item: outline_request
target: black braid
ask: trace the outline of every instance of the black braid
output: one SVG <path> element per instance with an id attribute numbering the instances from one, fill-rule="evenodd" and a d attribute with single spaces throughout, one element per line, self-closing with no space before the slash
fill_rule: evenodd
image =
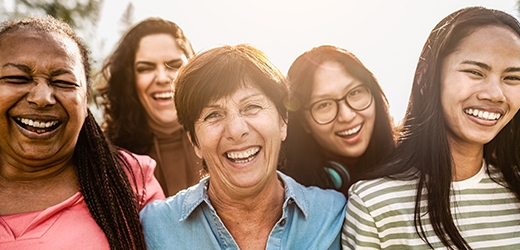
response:
<path id="1" fill-rule="evenodd" d="M 137 199 L 124 168 L 128 169 L 132 176 L 132 179 L 135 183 L 136 179 L 129 165 L 122 155 L 107 140 L 104 136 L 99 126 L 92 115 L 89 110 L 87 117 L 80 133 L 74 154 L 74 163 L 76 167 L 81 190 L 84 196 L 85 201 L 93 217 L 105 234 L 112 249 L 145 249 L 144 237 L 139 219 Z"/>

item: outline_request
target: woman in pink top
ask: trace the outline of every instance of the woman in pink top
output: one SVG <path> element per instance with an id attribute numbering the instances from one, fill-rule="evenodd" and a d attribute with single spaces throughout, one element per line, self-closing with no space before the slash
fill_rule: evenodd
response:
<path id="1" fill-rule="evenodd" d="M 67 24 L 49 17 L 25 19 L 21 21 L 3 23 L 0 33 L 0 201 L 0 249 L 144 249 L 145 245 L 138 216 L 140 209 L 151 200 L 163 198 L 162 190 L 153 175 L 155 162 L 148 157 L 117 150 L 107 141 L 87 107 L 90 66 L 87 49 Z"/>

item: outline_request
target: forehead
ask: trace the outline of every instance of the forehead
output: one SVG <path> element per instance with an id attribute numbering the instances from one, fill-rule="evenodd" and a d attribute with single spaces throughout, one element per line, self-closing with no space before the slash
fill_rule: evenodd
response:
<path id="1" fill-rule="evenodd" d="M 37 31 L 25 28 L 21 28 L 4 34 L 0 41 L 0 67 L 7 63 L 11 63 L 22 64 L 34 69 L 46 69 L 59 67 L 69 69 L 75 72 L 84 74 L 84 67 L 81 53 L 78 45 L 74 41 L 63 34 L 52 32 L 50 33 L 41 31 Z"/>
<path id="2" fill-rule="evenodd" d="M 154 57 L 175 56 L 180 57 L 184 55 L 184 52 L 180 48 L 175 40 L 172 35 L 164 33 L 157 34 L 153 34 L 142 37 L 139 43 L 138 49 L 136 52 L 136 57 Z"/>

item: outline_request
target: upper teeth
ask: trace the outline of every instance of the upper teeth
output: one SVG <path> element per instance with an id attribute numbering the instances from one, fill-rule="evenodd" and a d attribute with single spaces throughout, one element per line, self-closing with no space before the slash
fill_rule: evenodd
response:
<path id="1" fill-rule="evenodd" d="M 485 111 L 474 109 L 466 109 L 463 111 L 467 114 L 477 117 L 481 119 L 490 120 L 496 120 L 500 118 L 502 114 L 498 113 L 497 113 Z"/>
<path id="2" fill-rule="evenodd" d="M 171 92 L 159 92 L 161 93 L 157 93 L 153 94 L 153 97 L 156 98 L 166 99 L 167 98 L 171 98 L 173 97 L 173 93 Z"/>
<path id="3" fill-rule="evenodd" d="M 59 122 L 57 121 L 51 121 L 47 122 L 41 121 L 35 121 L 30 119 L 24 118 L 17 118 L 17 120 L 26 125 L 38 128 L 48 128 L 57 124 Z"/>
<path id="4" fill-rule="evenodd" d="M 362 126 L 361 124 L 351 129 L 345 131 L 339 132 L 338 133 L 339 135 L 344 136 L 352 135 L 359 132 Z"/>
<path id="5" fill-rule="evenodd" d="M 231 159 L 244 159 L 249 157 L 257 153 L 260 149 L 259 147 L 255 147 L 241 152 L 229 152 L 227 153 L 227 157 Z"/>

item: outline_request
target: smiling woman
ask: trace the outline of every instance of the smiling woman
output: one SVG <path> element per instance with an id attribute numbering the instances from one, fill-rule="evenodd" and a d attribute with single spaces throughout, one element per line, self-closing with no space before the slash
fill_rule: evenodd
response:
<path id="1" fill-rule="evenodd" d="M 353 249 L 371 246 L 375 248 L 422 249 L 481 249 L 493 247 L 500 249 L 520 249 L 520 153 L 520 27 L 518 20 L 504 12 L 480 7 L 469 7 L 457 11 L 442 19 L 431 32 L 424 47 L 418 63 L 407 113 L 396 150 L 391 153 L 377 173 L 372 173 L 377 179 L 357 182 L 351 188 L 343 235 L 345 248 Z"/>
<path id="2" fill-rule="evenodd" d="M 164 198 L 159 185 L 153 176 L 154 165 L 149 157 L 137 156 L 124 151 L 118 151 L 107 141 L 87 107 L 90 62 L 87 49 L 68 25 L 52 18 L 33 18 L 3 23 L 0 35 L 0 115 L 0 197 L 0 249 L 72 249 L 78 246 L 95 249 L 144 249 L 144 240 L 137 212 L 151 200 Z"/>
<path id="3" fill-rule="evenodd" d="M 167 196 L 175 195 L 178 191 L 197 183 L 200 178 L 201 162 L 196 156 L 185 134 L 177 120 L 177 113 L 174 103 L 172 82 L 175 78 L 179 69 L 194 53 L 189 41 L 184 35 L 183 30 L 173 22 L 158 18 L 148 18 L 131 28 L 122 38 L 114 53 L 107 60 L 103 68 L 103 77 L 106 82 L 101 85 L 100 91 L 104 99 L 105 122 L 103 126 L 106 134 L 116 145 L 138 154 L 146 154 L 151 156 L 157 163 L 155 174 Z"/>
<path id="4" fill-rule="evenodd" d="M 196 185 L 169 198 L 146 207 L 140 215 L 148 249 L 325 249 L 340 249 L 339 234 L 345 211 L 345 199 L 342 194 L 332 190 L 323 190 L 316 187 L 305 188 L 289 177 L 277 171 L 280 147 L 287 134 L 287 111 L 284 105 L 288 92 L 285 78 L 271 63 L 261 51 L 246 45 L 216 47 L 196 55 L 180 72 L 176 80 L 175 99 L 180 122 L 188 133 L 197 153 L 203 160 L 209 176 Z"/>

